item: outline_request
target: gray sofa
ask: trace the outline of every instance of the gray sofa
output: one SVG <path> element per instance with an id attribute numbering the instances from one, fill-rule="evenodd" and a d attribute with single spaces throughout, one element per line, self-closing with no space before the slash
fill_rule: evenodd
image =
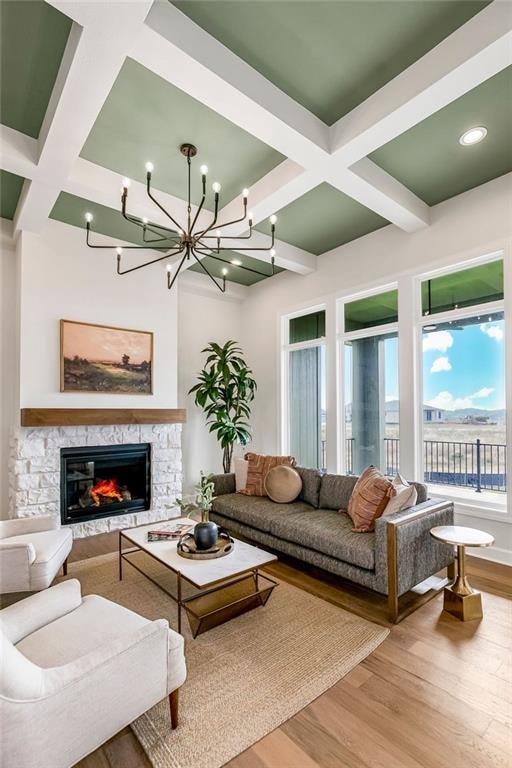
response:
<path id="1" fill-rule="evenodd" d="M 293 503 L 278 504 L 265 497 L 253 497 L 235 493 L 235 475 L 214 475 L 216 496 L 210 516 L 212 520 L 237 535 L 318 567 L 387 596 L 390 619 L 395 623 L 403 618 L 399 610 L 399 597 L 444 567 L 453 568 L 454 554 L 453 547 L 434 540 L 428 533 L 433 526 L 453 524 L 453 502 L 428 499 L 427 486 L 414 482 L 418 493 L 417 505 L 403 512 L 379 518 L 373 533 L 354 533 L 351 519 L 339 509 L 346 510 L 357 477 L 326 474 L 302 468 L 296 468 L 303 480 L 302 492 Z"/>

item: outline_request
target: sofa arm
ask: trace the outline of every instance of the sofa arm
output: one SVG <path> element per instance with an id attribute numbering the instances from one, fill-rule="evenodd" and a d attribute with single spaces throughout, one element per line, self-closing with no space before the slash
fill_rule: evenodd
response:
<path id="1" fill-rule="evenodd" d="M 213 475 L 212 479 L 214 483 L 214 495 L 219 496 L 234 493 L 236 492 L 235 475 L 234 473 L 228 473 Z"/>
<path id="2" fill-rule="evenodd" d="M 60 522 L 58 517 L 54 515 L 47 515 L 43 516 L 38 516 L 12 519 L 0 521 L 0 539 L 4 539 L 9 537 L 56 529 L 60 528 Z"/>
<path id="3" fill-rule="evenodd" d="M 43 669 L 43 684 L 42 697 L 51 696 L 70 686 L 76 685 L 81 681 L 87 682 L 96 672 L 104 680 L 108 680 L 110 685 L 115 677 L 119 659 L 125 655 L 133 655 L 134 650 L 141 664 L 136 667 L 141 670 L 144 664 L 155 664 L 160 656 L 162 662 L 160 666 L 163 692 L 162 697 L 166 695 L 168 675 L 166 671 L 169 662 L 168 643 L 168 633 L 169 627 L 167 619 L 158 619 L 147 623 L 133 632 L 117 638 L 94 649 L 88 653 L 62 666 Z M 108 669 L 112 671 L 109 676 Z"/>
<path id="4" fill-rule="evenodd" d="M 435 500 L 430 499 L 421 504 L 388 517 L 384 516 L 377 520 L 375 529 L 376 541 L 376 574 L 388 595 L 400 596 L 416 585 L 452 563 L 454 559 L 454 548 L 430 537 L 431 528 L 441 525 L 454 525 L 454 508 L 452 502 Z"/>
<path id="5" fill-rule="evenodd" d="M 0 540 L 0 593 L 8 594 L 7 593 L 28 591 L 30 588 L 30 565 L 34 562 L 36 555 L 34 546 L 29 542 L 12 542 L 8 539 Z"/>
<path id="6" fill-rule="evenodd" d="M 0 622 L 4 633 L 13 644 L 17 643 L 23 638 L 55 620 L 76 609 L 82 602 L 80 582 L 76 579 L 70 579 L 26 598 L 0 611 Z"/>

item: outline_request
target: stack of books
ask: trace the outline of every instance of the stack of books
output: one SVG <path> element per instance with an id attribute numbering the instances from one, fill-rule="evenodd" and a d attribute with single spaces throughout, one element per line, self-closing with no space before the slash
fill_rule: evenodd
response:
<path id="1" fill-rule="evenodd" d="M 165 528 L 157 529 L 148 531 L 147 536 L 148 542 L 166 541 L 173 540 L 178 540 L 185 534 L 189 532 L 194 528 L 193 524 L 182 523 L 168 524 Z"/>

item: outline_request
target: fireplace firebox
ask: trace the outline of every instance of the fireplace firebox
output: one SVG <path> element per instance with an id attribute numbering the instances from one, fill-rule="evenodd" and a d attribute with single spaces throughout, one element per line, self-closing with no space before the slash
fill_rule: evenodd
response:
<path id="1" fill-rule="evenodd" d="M 75 447 L 61 449 L 61 520 L 64 525 L 150 509 L 150 474 L 151 466 L 150 443 L 139 444 Z"/>

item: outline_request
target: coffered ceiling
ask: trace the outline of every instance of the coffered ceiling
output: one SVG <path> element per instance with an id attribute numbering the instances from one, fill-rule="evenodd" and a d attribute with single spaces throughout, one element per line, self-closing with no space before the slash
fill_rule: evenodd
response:
<path id="1" fill-rule="evenodd" d="M 120 177 L 131 177 L 130 212 L 167 224 L 145 195 L 145 161 L 155 163 L 153 179 L 159 199 L 178 217 L 185 212 L 185 165 L 178 148 L 183 141 L 193 141 L 200 150 L 195 166 L 207 163 L 210 181 L 222 183 L 220 221 L 239 217 L 241 188 L 248 186 L 258 242 L 268 245 L 268 215 L 278 213 L 276 257 L 277 266 L 304 274 L 315 270 L 316 256 L 391 223 L 409 233 L 429 225 L 430 206 L 512 170 L 510 141 L 511 125 L 512 3 L 457 0 L 353 2 L 346 0 L 168 2 L 164 0 L 117 3 L 107 0 L 91 3 L 80 0 L 4 0 L 0 3 L 2 84 L 0 133 L 2 217 L 14 219 L 14 230 L 40 231 L 49 216 L 82 227 L 85 210 L 93 211 L 95 232 L 138 243 L 138 233 L 119 216 Z M 228 279 L 246 284 L 262 279 L 231 264 L 234 259 L 268 270 L 268 257 L 243 253 L 244 240 L 234 241 Z M 459 134 L 477 124 L 487 127 L 487 137 L 480 145 L 460 147 Z M 211 198 L 200 216 L 210 221 Z M 232 227 L 229 234 L 243 236 L 244 226 Z"/>
<path id="2" fill-rule="evenodd" d="M 347 113 L 416 61 L 488 4 L 472 0 L 431 0 L 427 2 L 386 0 L 350 0 L 342 2 L 323 0 L 308 3 L 301 0 L 246 0 L 240 3 L 229 0 L 180 0 L 174 5 L 288 95 L 329 125 Z"/>
<path id="3" fill-rule="evenodd" d="M 512 171 L 512 66 L 504 70 L 382 147 L 370 155 L 377 164 L 398 179 L 408 188 L 431 206 L 506 173 Z M 460 136 L 472 126 L 483 126 L 487 128 L 487 137 L 480 143 L 473 146 L 462 146 L 459 141 Z"/>
<path id="4" fill-rule="evenodd" d="M 193 143 L 198 149 L 198 154 L 193 161 L 194 202 L 199 203 L 201 189 L 199 166 L 204 163 L 208 165 L 210 183 L 215 180 L 221 183 L 224 202 L 229 202 L 245 188 L 250 186 L 285 159 L 282 155 L 249 134 L 138 63 L 129 58 L 125 62 L 91 131 L 81 152 L 81 157 L 143 183 L 146 178 L 145 163 L 149 160 L 154 163 L 153 181 L 159 189 L 181 197 L 186 187 L 186 161 L 178 149 L 183 142 Z"/>

